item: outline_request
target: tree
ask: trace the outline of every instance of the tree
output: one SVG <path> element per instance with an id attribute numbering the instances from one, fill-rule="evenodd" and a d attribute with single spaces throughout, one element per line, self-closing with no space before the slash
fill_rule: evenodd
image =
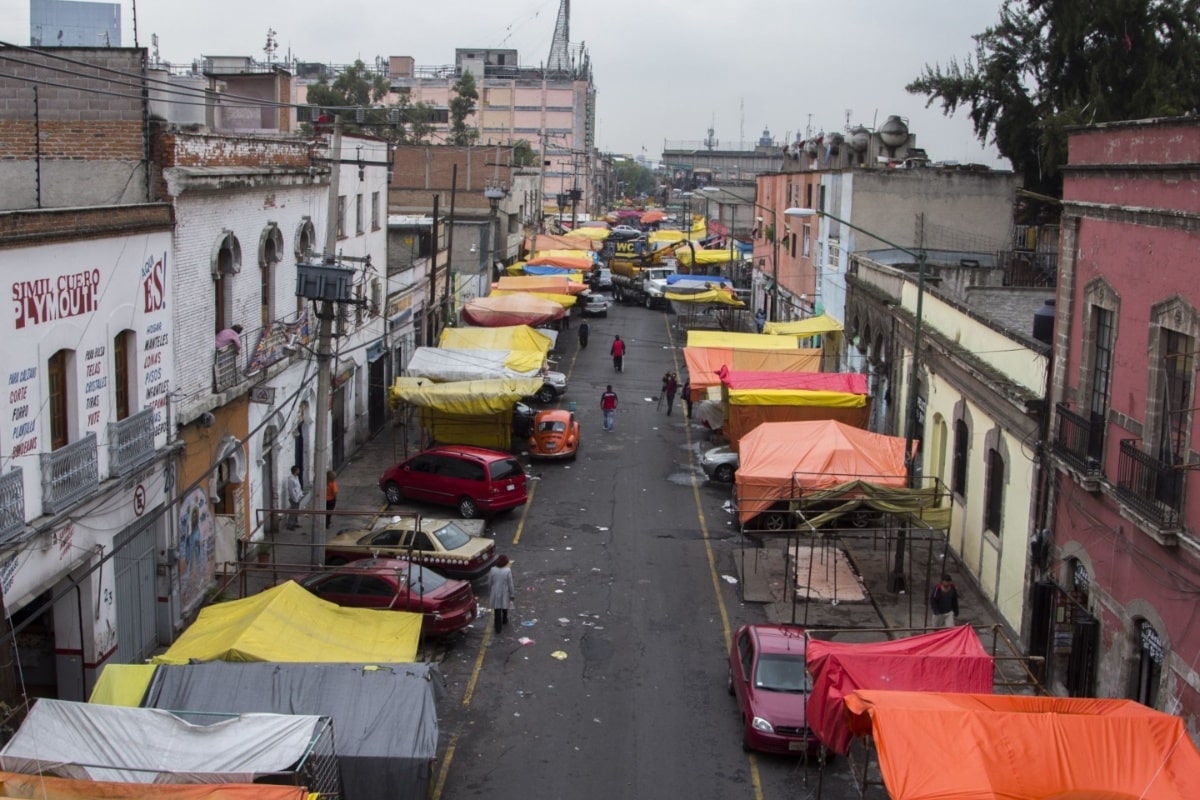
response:
<path id="1" fill-rule="evenodd" d="M 537 163 L 537 155 L 533 150 L 531 145 L 527 140 L 521 139 L 511 143 L 513 149 L 512 166 L 517 167 L 522 167 L 535 166 Z"/>
<path id="2" fill-rule="evenodd" d="M 355 132 L 387 123 L 387 110 L 377 107 L 391 91 L 390 81 L 383 75 L 371 73 L 360 59 L 337 75 L 331 85 L 326 75 L 322 75 L 316 83 L 309 86 L 307 94 L 307 103 L 330 110 L 334 114 L 342 114 L 345 131 Z M 364 110 L 360 119 L 356 109 L 360 107 Z"/>
<path id="3" fill-rule="evenodd" d="M 654 192 L 656 183 L 653 172 L 632 159 L 625 158 L 614 162 L 613 172 L 624 197 L 636 198 L 643 194 L 649 195 Z"/>
<path id="4" fill-rule="evenodd" d="M 472 144 L 478 137 L 478 131 L 467 126 L 466 119 L 474 112 L 478 95 L 474 78 L 470 71 L 464 70 L 453 86 L 454 97 L 449 101 L 450 131 L 448 140 L 450 144 L 464 146 Z"/>
<path id="5" fill-rule="evenodd" d="M 946 67 L 926 65 L 920 77 L 907 85 L 908 92 L 928 96 L 927 106 L 939 99 L 946 115 L 966 107 L 979 141 L 992 143 L 1023 177 L 1026 189 L 1061 197 L 1061 167 L 1066 161 L 1067 126 L 1176 115 L 1193 111 L 1200 93 L 1200 7 L 1192 0 L 1098 0 L 1085 4 L 1070 0 L 1003 0 L 998 24 L 973 37 L 976 43 L 975 57 L 951 61 Z"/>

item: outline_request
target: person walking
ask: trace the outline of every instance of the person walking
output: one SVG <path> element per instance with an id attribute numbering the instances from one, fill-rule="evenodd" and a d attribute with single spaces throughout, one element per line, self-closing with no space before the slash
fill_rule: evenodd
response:
<path id="1" fill-rule="evenodd" d="M 338 489 L 336 481 L 337 476 L 335 471 L 331 469 L 327 471 L 326 502 L 326 508 L 327 512 L 335 509 L 337 501 Z M 325 526 L 328 530 L 331 526 L 332 515 L 327 513 Z"/>
<path id="2" fill-rule="evenodd" d="M 502 628 L 508 621 L 508 613 L 514 591 L 512 574 L 507 555 L 500 555 L 489 573 L 489 602 L 493 609 L 494 633 L 499 634 Z"/>
<path id="3" fill-rule="evenodd" d="M 664 386 L 664 393 L 666 398 L 667 416 L 671 415 L 675 398 L 678 388 L 678 383 L 677 378 L 674 372 L 668 372 Z"/>
<path id="4" fill-rule="evenodd" d="M 693 402 L 691 396 L 690 377 L 686 378 L 682 388 L 682 397 L 685 407 L 685 415 L 688 420 L 690 420 L 692 416 L 692 406 Z"/>
<path id="5" fill-rule="evenodd" d="M 946 628 L 953 627 L 959 612 L 958 593 L 950 575 L 943 573 L 940 581 L 933 589 L 930 599 L 930 608 L 933 619 L 933 628 Z"/>
<path id="6" fill-rule="evenodd" d="M 607 385 L 606 391 L 601 395 L 600 406 L 603 412 L 603 427 L 605 431 L 612 432 L 614 425 L 615 411 L 618 404 L 618 398 L 611 385 Z"/>
<path id="7" fill-rule="evenodd" d="M 293 512 L 299 509 L 303 498 L 303 489 L 300 477 L 300 469 L 299 465 L 294 465 L 286 482 L 286 489 L 289 507 Z M 287 529 L 294 530 L 299 527 L 299 519 L 297 514 L 293 513 L 288 516 Z"/>
<path id="8" fill-rule="evenodd" d="M 615 371 L 623 372 L 623 360 L 626 350 L 625 342 L 621 340 L 620 336 L 616 335 L 613 343 L 610 349 L 610 353 L 612 357 Z"/>
<path id="9" fill-rule="evenodd" d="M 585 321 L 580 324 L 578 331 L 578 337 L 580 349 L 586 349 L 589 335 L 589 324 Z"/>

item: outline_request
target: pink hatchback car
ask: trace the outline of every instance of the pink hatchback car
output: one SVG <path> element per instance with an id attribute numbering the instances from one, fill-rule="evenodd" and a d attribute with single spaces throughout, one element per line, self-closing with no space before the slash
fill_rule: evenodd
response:
<path id="1" fill-rule="evenodd" d="M 803 630 L 795 626 L 771 625 L 746 625 L 737 629 L 729 656 L 728 692 L 736 697 L 743 725 L 743 749 L 782 754 L 817 754 L 821 744 L 806 724 L 806 705 L 812 686 L 805 665 L 805 639 Z"/>

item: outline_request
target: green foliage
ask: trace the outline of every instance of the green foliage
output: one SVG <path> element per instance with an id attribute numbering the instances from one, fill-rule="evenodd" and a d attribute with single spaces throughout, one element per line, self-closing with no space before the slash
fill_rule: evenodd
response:
<path id="1" fill-rule="evenodd" d="M 1088 4 L 1063 0 L 1003 0 L 998 24 L 973 37 L 976 43 L 975 56 L 943 66 L 926 66 L 921 75 L 906 87 L 910 93 L 927 95 L 927 106 L 939 100 L 945 115 L 966 108 L 980 142 L 991 141 L 1024 179 L 1026 188 L 1056 196 L 1061 196 L 1061 166 L 1065 164 L 1068 126 L 1177 115 L 1194 110 L 1200 89 L 1200 8 L 1194 0 L 1097 0 Z"/>
<path id="2" fill-rule="evenodd" d="M 531 144 L 526 140 L 521 139 L 512 143 L 513 150 L 512 165 L 515 167 L 524 167 L 535 166 L 537 163 L 537 155 L 533 150 Z"/>
<path id="3" fill-rule="evenodd" d="M 614 167 L 615 180 L 620 184 L 620 192 L 623 197 L 635 198 L 642 194 L 653 196 L 656 188 L 656 182 L 653 172 L 630 158 L 615 162 Z"/>
<path id="4" fill-rule="evenodd" d="M 453 87 L 454 96 L 449 102 L 450 131 L 448 139 L 449 144 L 464 146 L 474 143 L 479 134 L 477 130 L 468 127 L 466 120 L 474 111 L 479 97 L 473 75 L 468 71 L 464 70 Z"/>

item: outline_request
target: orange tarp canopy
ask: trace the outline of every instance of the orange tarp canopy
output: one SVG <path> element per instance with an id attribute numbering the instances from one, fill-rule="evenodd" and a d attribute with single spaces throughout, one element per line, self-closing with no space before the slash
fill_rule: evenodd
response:
<path id="1" fill-rule="evenodd" d="M 870 408 L 866 375 L 855 373 L 782 372 L 756 372 L 736 371 L 723 367 L 719 373 L 723 385 L 722 394 L 724 417 L 723 432 L 735 452 L 739 451 L 741 438 L 762 423 L 810 420 L 836 420 L 860 429 L 868 427 Z"/>
<path id="2" fill-rule="evenodd" d="M 469 324 L 485 327 L 497 327 L 517 325 L 528 325 L 532 327 L 562 318 L 566 313 L 563 305 L 526 292 L 496 295 L 469 300 L 462 309 L 462 316 Z"/>
<path id="3" fill-rule="evenodd" d="M 96 800 L 101 797 L 110 800 L 303 800 L 309 795 L 304 787 L 260 784 L 182 784 L 125 783 L 80 780 L 5 772 L 0 772 L 0 798 L 31 798 L 35 800 Z"/>
<path id="4" fill-rule="evenodd" d="M 550 266 L 577 271 L 590 271 L 595 265 L 594 258 L 589 254 L 582 254 L 578 256 L 570 256 L 551 253 L 544 255 L 540 253 L 526 262 L 528 266 Z"/>
<path id="5" fill-rule="evenodd" d="M 1126 700 L 858 690 L 845 697 L 849 726 L 856 735 L 873 735 L 886 788 L 892 800 L 1015 800 L 1026 798 L 1108 800 L 1194 800 L 1200 797 L 1200 756 L 1181 719 Z"/>
<path id="6" fill-rule="evenodd" d="M 545 294 L 567 294 L 576 295 L 588 290 L 588 285 L 570 279 L 564 276 L 543 276 L 532 275 L 528 276 L 503 276 L 492 286 L 498 290 L 516 292 L 533 292 Z"/>
<path id="7" fill-rule="evenodd" d="M 823 352 L 819 349 L 804 349 L 794 348 L 783 350 L 740 349 L 729 347 L 697 347 L 689 346 L 684 348 L 684 355 L 694 399 L 702 394 L 707 388 L 721 385 L 719 373 L 723 366 L 733 370 L 772 372 L 820 372 Z"/>
<path id="8" fill-rule="evenodd" d="M 769 422 L 761 424 L 739 441 L 739 464 L 735 477 L 739 519 L 744 524 L 778 500 L 799 497 L 802 491 L 827 489 L 858 480 L 881 486 L 903 488 L 906 482 L 903 438 L 872 433 L 832 420 L 817 421 Z"/>

